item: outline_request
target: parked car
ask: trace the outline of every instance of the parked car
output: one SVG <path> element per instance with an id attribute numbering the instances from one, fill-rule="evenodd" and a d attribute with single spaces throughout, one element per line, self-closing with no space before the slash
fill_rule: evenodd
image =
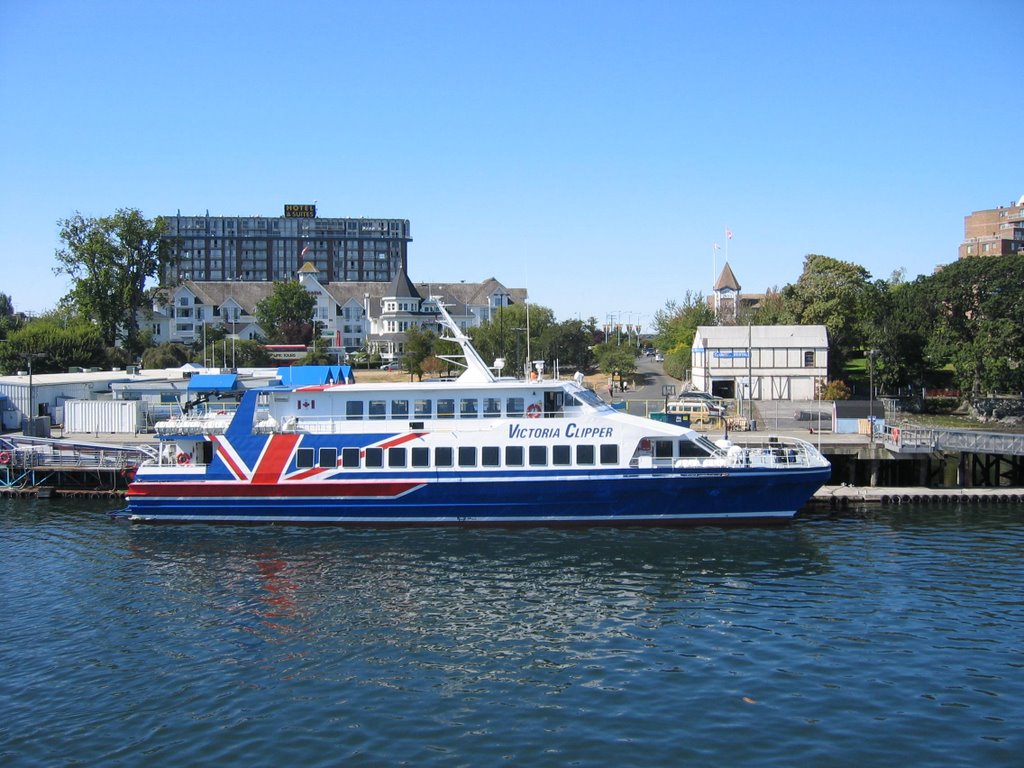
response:
<path id="1" fill-rule="evenodd" d="M 664 355 L 660 353 L 659 353 L 655 355 L 655 361 L 658 362 L 664 362 Z"/>
<path id="2" fill-rule="evenodd" d="M 403 369 L 400 363 L 392 361 L 384 364 L 380 366 L 380 370 L 389 371 L 397 371 Z"/>

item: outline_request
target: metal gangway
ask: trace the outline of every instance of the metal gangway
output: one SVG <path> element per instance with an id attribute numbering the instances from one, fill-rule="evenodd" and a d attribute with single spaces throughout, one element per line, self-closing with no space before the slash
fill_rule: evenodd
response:
<path id="1" fill-rule="evenodd" d="M 20 488 L 47 485 L 62 485 L 69 481 L 78 484 L 93 482 L 110 484 L 109 476 L 125 477 L 146 459 L 157 458 L 156 445 L 140 444 L 113 444 L 11 435 L 0 436 L 0 488 Z"/>
<path id="2" fill-rule="evenodd" d="M 957 452 L 1011 456 L 1024 456 L 1024 434 L 986 432 L 969 430 L 924 428 L 886 424 L 883 431 L 884 447 L 895 453 L 912 454 L 947 452 Z"/>

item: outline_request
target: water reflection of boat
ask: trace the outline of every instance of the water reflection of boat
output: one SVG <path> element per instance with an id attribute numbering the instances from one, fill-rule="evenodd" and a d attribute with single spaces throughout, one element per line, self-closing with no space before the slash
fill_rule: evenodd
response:
<path id="1" fill-rule="evenodd" d="M 159 423 L 156 427 L 163 445 L 158 459 L 142 464 L 128 492 L 128 517 L 135 521 L 182 521 L 368 524 L 545 524 L 554 523 L 671 524 L 771 522 L 791 518 L 830 474 L 830 465 L 813 446 L 802 440 L 773 438 L 758 447 L 714 443 L 690 429 L 618 412 L 576 381 L 538 378 L 526 381 L 496 377 L 480 358 L 467 337 L 438 302 L 438 315 L 450 341 L 460 344 L 465 371 L 456 381 L 269 387 L 245 392 L 236 411 Z"/>

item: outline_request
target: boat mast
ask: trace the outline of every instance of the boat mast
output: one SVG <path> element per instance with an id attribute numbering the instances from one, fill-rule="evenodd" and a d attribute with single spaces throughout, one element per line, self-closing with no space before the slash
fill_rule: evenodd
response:
<path id="1" fill-rule="evenodd" d="M 448 356 L 438 356 L 443 359 L 466 367 L 457 381 L 469 383 L 494 383 L 496 379 L 473 346 L 471 340 L 462 330 L 449 314 L 442 303 L 440 297 L 430 295 L 430 300 L 434 302 L 440 319 L 439 326 L 450 335 L 442 334 L 441 339 L 458 343 L 462 351 L 461 360 Z"/>

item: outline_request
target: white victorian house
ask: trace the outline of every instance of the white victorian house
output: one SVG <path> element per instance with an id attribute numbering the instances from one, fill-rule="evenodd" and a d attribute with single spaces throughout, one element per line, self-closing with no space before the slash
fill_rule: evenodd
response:
<path id="1" fill-rule="evenodd" d="M 435 314 L 429 297 L 439 296 L 451 315 L 464 330 L 490 319 L 497 308 L 526 300 L 526 290 L 507 288 L 493 277 L 479 283 L 420 283 L 418 289 L 401 269 L 391 284 L 377 281 L 320 283 L 320 271 L 309 262 L 298 271 L 297 278 L 303 288 L 317 299 L 311 320 L 317 322 L 321 335 L 333 352 L 377 351 L 386 360 L 398 359 L 404 352 L 405 331 L 414 326 L 435 326 Z M 224 327 L 229 338 L 258 340 L 265 337 L 255 318 L 257 304 L 273 292 L 273 282 L 233 281 L 203 282 L 187 280 L 161 293 L 154 305 L 151 316 L 140 316 L 140 327 L 150 329 L 155 343 L 176 342 L 191 344 L 202 341 L 204 330 L 213 326 Z"/>

